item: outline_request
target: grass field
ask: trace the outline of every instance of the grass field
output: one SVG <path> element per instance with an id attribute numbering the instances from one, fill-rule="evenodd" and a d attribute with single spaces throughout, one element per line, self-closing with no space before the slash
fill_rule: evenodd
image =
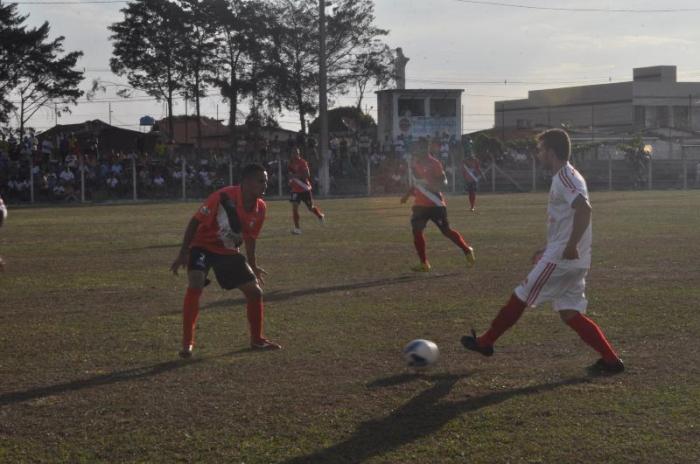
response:
<path id="1" fill-rule="evenodd" d="M 266 288 L 266 333 L 286 348 L 280 352 L 250 352 L 242 295 L 209 286 L 203 297 L 195 357 L 189 361 L 178 360 L 182 303 L 186 282 L 168 271 L 195 203 L 13 209 L 0 234 L 0 253 L 8 263 L 0 281 L 0 463 L 22 462 L 409 463 L 700 462 L 700 192 L 594 192 L 594 265 L 588 280 L 589 312 L 621 352 L 629 370 L 620 376 L 589 378 L 584 368 L 598 358 L 547 307 L 527 312 L 519 324 L 498 342 L 496 355 L 487 359 L 463 351 L 458 339 L 473 326 L 482 331 L 529 269 L 528 258 L 544 239 L 546 194 L 480 196 L 478 216 L 467 212 L 465 197 L 450 198 L 450 221 L 472 241 L 477 251 L 477 268 L 467 271 L 460 252 L 429 225 L 428 250 L 434 273 L 418 276 L 407 270 L 416 260 L 408 225 L 409 208 L 394 198 L 321 200 L 329 222 L 324 229 L 308 214 L 302 215 L 303 236 L 289 235 L 289 204 L 273 200 L 258 248 L 259 262 L 270 273 Z M 419 337 L 435 340 L 443 355 L 435 368 L 418 376 L 404 366 L 399 352 L 406 342 Z"/>

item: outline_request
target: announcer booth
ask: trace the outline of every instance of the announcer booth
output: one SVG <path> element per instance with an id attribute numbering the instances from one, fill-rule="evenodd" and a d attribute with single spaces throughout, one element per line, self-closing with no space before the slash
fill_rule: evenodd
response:
<path id="1" fill-rule="evenodd" d="M 430 138 L 449 139 L 459 141 L 461 137 L 461 105 L 462 89 L 390 89 L 376 92 L 377 96 L 378 120 L 378 141 L 385 147 L 392 145 L 403 145 L 422 138 Z"/>

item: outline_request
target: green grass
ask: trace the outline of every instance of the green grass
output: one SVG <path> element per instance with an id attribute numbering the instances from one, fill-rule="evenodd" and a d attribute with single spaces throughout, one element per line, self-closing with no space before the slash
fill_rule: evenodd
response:
<path id="1" fill-rule="evenodd" d="M 594 265 L 588 280 L 589 314 L 601 325 L 628 365 L 626 374 L 607 378 L 589 378 L 583 368 L 597 358 L 547 307 L 528 312 L 498 343 L 495 357 L 487 359 L 463 352 L 458 340 L 471 326 L 484 330 L 515 285 L 528 273 L 530 253 L 544 242 L 546 194 L 479 196 L 479 215 L 467 213 L 465 197 L 450 198 L 450 221 L 477 249 L 477 268 L 467 271 L 461 253 L 429 225 L 428 250 L 434 273 L 418 276 L 407 270 L 416 260 L 408 224 L 409 210 L 394 198 L 320 200 L 329 224 L 321 228 L 309 213 L 302 216 L 303 236 L 290 236 L 288 202 L 269 202 L 269 217 L 258 245 L 259 262 L 269 273 L 266 294 L 266 333 L 285 347 L 282 352 L 250 352 L 242 295 L 209 286 L 203 295 L 195 358 L 187 363 L 177 360 L 185 279 L 168 271 L 195 203 L 13 209 L 0 234 L 0 253 L 8 263 L 0 282 L 0 463 L 47 462 L 405 463 L 700 462 L 700 316 L 697 305 L 700 300 L 700 192 L 594 192 Z M 399 351 L 406 342 L 417 337 L 433 339 L 441 348 L 441 360 L 433 370 L 416 375 L 404 366 Z"/>

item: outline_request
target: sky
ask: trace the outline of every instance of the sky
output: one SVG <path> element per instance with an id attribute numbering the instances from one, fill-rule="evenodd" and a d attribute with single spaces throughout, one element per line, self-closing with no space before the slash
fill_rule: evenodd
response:
<path id="1" fill-rule="evenodd" d="M 677 65 L 679 81 L 700 81 L 700 2 L 694 0 L 546 0 L 375 0 L 376 25 L 390 31 L 384 41 L 392 48 L 400 47 L 410 60 L 406 67 L 406 88 L 463 88 L 463 133 L 494 127 L 494 101 L 527 97 L 528 90 L 632 80 L 632 68 L 659 65 Z M 66 51 L 82 50 L 84 55 L 77 65 L 87 72 L 81 88 L 88 90 L 93 79 L 126 84 L 126 80 L 111 73 L 108 66 L 112 51 L 107 26 L 122 19 L 123 2 L 96 4 L 65 4 L 68 0 L 17 0 L 20 14 L 30 14 L 27 24 L 36 26 L 48 20 L 51 26 L 51 39 L 62 34 Z M 81 101 L 69 114 L 57 118 L 60 125 L 97 119 L 137 131 L 140 116 L 149 115 L 157 119 L 166 116 L 166 107 L 140 92 L 131 100 L 120 99 L 115 93 L 117 87 L 110 87 L 91 102 Z M 228 105 L 213 95 L 203 101 L 202 114 L 226 119 Z M 38 111 L 29 124 L 41 131 L 53 126 L 56 120 L 53 110 Z M 296 114 L 284 113 L 279 118 L 280 125 L 286 129 L 299 130 Z M 372 89 L 364 96 L 363 108 L 376 119 L 376 98 Z M 337 98 L 331 107 L 356 104 L 356 95 L 351 94 Z M 185 104 L 180 99 L 174 107 L 175 114 L 185 114 Z"/>

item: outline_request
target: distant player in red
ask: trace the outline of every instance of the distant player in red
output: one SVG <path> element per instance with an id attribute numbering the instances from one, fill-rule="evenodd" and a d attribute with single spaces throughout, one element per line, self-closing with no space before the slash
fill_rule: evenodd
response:
<path id="1" fill-rule="evenodd" d="M 263 165 L 251 164 L 243 169 L 240 186 L 225 187 L 211 194 L 191 219 L 186 229 L 180 251 L 170 270 L 177 275 L 179 267 L 188 266 L 188 287 L 183 304 L 183 335 L 181 357 L 186 358 L 191 357 L 194 344 L 194 331 L 199 312 L 199 300 L 204 287 L 208 283 L 207 275 L 211 267 L 220 286 L 227 290 L 238 288 L 243 292 L 247 301 L 247 316 L 249 324 L 251 348 L 263 350 L 280 349 L 280 345 L 265 338 L 263 334 L 263 293 L 261 288 L 266 272 L 256 264 L 256 241 L 265 219 L 266 205 L 262 198 L 267 186 L 267 174 Z M 245 244 L 247 259 L 240 253 L 239 246 Z"/>
<path id="2" fill-rule="evenodd" d="M 405 203 L 411 195 L 415 197 L 414 204 L 412 211 L 411 223 L 415 247 L 421 263 L 411 269 L 417 272 L 428 272 L 432 269 L 427 258 L 424 231 L 428 221 L 432 221 L 439 228 L 441 232 L 461 249 L 465 255 L 468 268 L 475 264 L 475 256 L 473 248 L 464 240 L 460 233 L 450 228 L 447 216 L 446 203 L 440 190 L 447 184 L 447 179 L 441 162 L 428 153 L 423 143 L 414 159 L 413 172 L 416 179 L 415 185 L 409 189 L 401 199 L 401 203 Z"/>
<path id="3" fill-rule="evenodd" d="M 514 291 L 508 302 L 500 311 L 487 331 L 478 338 L 473 330 L 471 336 L 463 336 L 461 342 L 465 348 L 489 357 L 494 353 L 493 345 L 504 332 L 516 323 L 527 307 L 550 301 L 564 323 L 576 332 L 582 340 L 600 354 L 601 358 L 589 368 L 596 373 L 618 373 L 624 371 L 624 365 L 597 324 L 585 315 L 588 301 L 585 296 L 585 281 L 591 262 L 592 229 L 591 224 L 591 208 L 586 182 L 579 172 L 569 163 L 570 153 L 570 140 L 566 132 L 560 129 L 551 129 L 538 136 L 538 159 L 554 173 L 549 196 L 547 238 L 546 247 L 533 255 L 534 267 L 528 276 Z"/>
<path id="4" fill-rule="evenodd" d="M 299 148 L 295 148 L 292 152 L 288 166 L 288 170 L 289 184 L 291 192 L 290 201 L 292 203 L 293 223 L 292 234 L 297 235 L 301 235 L 300 221 L 298 209 L 300 202 L 304 202 L 306 206 L 317 218 L 321 224 L 325 224 L 325 216 L 318 207 L 314 205 L 312 194 L 312 188 L 310 180 L 310 171 L 307 161 L 303 159 Z"/>
<path id="5" fill-rule="evenodd" d="M 470 211 L 475 212 L 476 192 L 478 187 L 478 183 L 482 175 L 480 164 L 478 160 L 475 156 L 471 155 L 464 159 L 462 166 L 462 172 L 469 198 L 470 207 Z"/>

